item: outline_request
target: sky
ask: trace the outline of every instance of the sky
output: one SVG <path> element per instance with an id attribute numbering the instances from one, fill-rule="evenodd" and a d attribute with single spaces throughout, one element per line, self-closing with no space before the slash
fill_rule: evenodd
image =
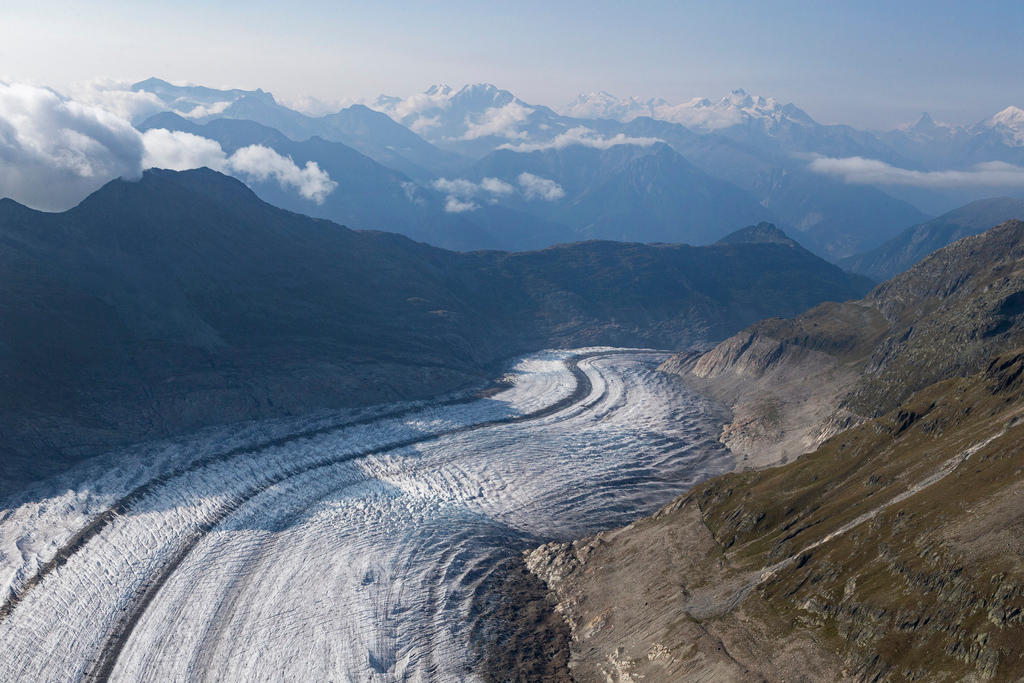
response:
<path id="1" fill-rule="evenodd" d="M 887 129 L 929 111 L 936 119 L 959 124 L 976 122 L 1011 104 L 1024 106 L 1024 56 L 1024 4 L 1015 0 L 970 3 L 933 0 L 818 2 L 717 2 L 589 0 L 490 2 L 455 0 L 418 3 L 293 0 L 286 3 L 260 0 L 90 1 L 5 2 L 0 10 L 0 80 L 49 86 L 61 90 L 98 78 L 134 81 L 151 76 L 220 87 L 265 88 L 286 101 L 308 96 L 330 101 L 372 98 L 381 93 L 406 96 L 436 83 L 491 82 L 533 103 L 561 106 L 581 92 L 604 90 L 620 96 L 662 97 L 674 103 L 700 96 L 718 98 L 736 88 L 797 104 L 821 122 Z"/>

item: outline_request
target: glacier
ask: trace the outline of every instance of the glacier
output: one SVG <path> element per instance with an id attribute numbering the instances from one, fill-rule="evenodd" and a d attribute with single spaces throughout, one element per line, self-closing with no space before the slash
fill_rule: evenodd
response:
<path id="1" fill-rule="evenodd" d="M 230 680 L 474 680 L 473 599 L 494 572 L 532 545 L 589 534 L 650 513 L 700 480 L 732 469 L 733 457 L 717 440 L 723 409 L 687 391 L 678 377 L 655 371 L 668 354 L 650 350 L 591 348 L 539 352 L 519 359 L 489 392 L 456 394 L 433 402 L 419 402 L 210 429 L 188 438 L 141 445 L 91 460 L 0 505 L 0 638 L 7 650 L 0 662 L 0 680 L 175 680 L 207 677 Z"/>

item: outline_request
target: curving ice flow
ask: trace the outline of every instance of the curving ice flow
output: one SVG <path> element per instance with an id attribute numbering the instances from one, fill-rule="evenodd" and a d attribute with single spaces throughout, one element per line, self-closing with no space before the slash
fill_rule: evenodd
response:
<path id="1" fill-rule="evenodd" d="M 473 605 L 491 575 L 526 547 L 622 524 L 652 511 L 699 480 L 730 469 L 732 457 L 716 440 L 722 416 L 714 406 L 688 393 L 675 376 L 653 371 L 666 354 L 641 350 L 587 349 L 541 352 L 521 359 L 486 398 L 455 395 L 445 400 L 209 430 L 192 439 L 148 445 L 100 458 L 26 494 L 0 511 L 0 584 L 6 601 L 0 610 L 1 680 L 70 680 L 90 677 L 158 681 L 202 678 L 244 680 L 472 680 L 471 634 L 480 615 Z"/>

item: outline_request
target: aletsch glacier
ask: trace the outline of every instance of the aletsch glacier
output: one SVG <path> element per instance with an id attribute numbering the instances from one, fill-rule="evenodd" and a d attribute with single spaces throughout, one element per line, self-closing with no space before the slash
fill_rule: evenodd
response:
<path id="1" fill-rule="evenodd" d="M 0 638 L 9 654 L 0 660 L 0 680 L 68 680 L 107 675 L 120 680 L 159 680 L 196 678 L 405 680 L 473 678 L 472 598 L 494 569 L 525 548 L 548 541 L 582 536 L 650 513 L 699 480 L 730 470 L 733 456 L 716 440 L 723 415 L 718 407 L 688 392 L 677 377 L 654 371 L 667 354 L 645 350 L 585 349 L 534 353 L 516 363 L 497 392 L 485 398 L 379 407 L 372 410 L 211 430 L 191 439 L 147 445 L 92 461 L 23 495 L 0 517 L 0 583 L 6 603 L 0 615 Z"/>

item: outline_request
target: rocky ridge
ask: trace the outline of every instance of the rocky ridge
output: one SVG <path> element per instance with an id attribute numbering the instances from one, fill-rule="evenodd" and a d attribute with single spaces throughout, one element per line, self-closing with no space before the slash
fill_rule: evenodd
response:
<path id="1" fill-rule="evenodd" d="M 812 449 L 838 430 L 892 409 L 915 391 L 944 378 L 978 372 L 995 352 L 1024 342 L 1024 221 L 1008 221 L 981 235 L 968 237 L 934 253 L 910 270 L 878 286 L 862 300 L 840 303 L 825 303 L 791 319 L 767 319 L 737 334 L 700 357 L 682 356 L 668 360 L 662 369 L 683 375 L 694 387 L 733 407 L 734 419 L 723 433 L 723 441 L 753 467 L 785 461 Z"/>

